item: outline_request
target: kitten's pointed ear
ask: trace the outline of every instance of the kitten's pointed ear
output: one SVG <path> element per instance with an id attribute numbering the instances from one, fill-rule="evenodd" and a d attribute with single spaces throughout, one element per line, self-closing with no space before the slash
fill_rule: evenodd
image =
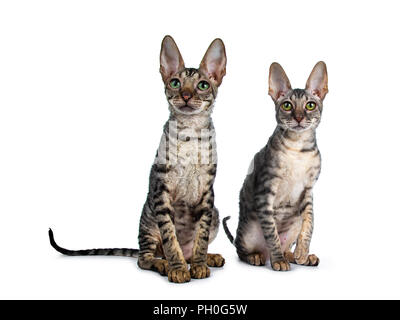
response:
<path id="1" fill-rule="evenodd" d="M 223 78 L 226 72 L 226 64 L 227 60 L 226 55 L 224 43 L 221 39 L 215 39 L 210 45 L 205 54 L 200 64 L 200 68 L 211 80 L 215 82 L 218 87 L 221 83 Z"/>
<path id="2" fill-rule="evenodd" d="M 307 81 L 306 86 L 306 90 L 310 93 L 316 96 L 320 99 L 323 100 L 325 96 L 328 92 L 328 80 L 326 64 L 323 61 L 319 61 L 314 67 Z"/>
<path id="3" fill-rule="evenodd" d="M 164 37 L 162 42 L 160 56 L 160 72 L 162 76 L 163 81 L 166 82 L 169 77 L 174 74 L 183 69 L 184 69 L 184 61 L 174 40 L 171 36 L 168 35 Z"/>
<path id="4" fill-rule="evenodd" d="M 276 101 L 282 96 L 286 95 L 287 92 L 291 90 L 291 85 L 289 80 L 284 70 L 281 66 L 281 65 L 275 62 L 271 64 L 269 71 L 269 94 L 272 98 L 275 102 Z"/>

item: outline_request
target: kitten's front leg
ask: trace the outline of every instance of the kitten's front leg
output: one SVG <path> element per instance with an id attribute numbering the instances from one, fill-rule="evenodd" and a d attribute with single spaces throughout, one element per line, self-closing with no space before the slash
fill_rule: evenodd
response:
<path id="1" fill-rule="evenodd" d="M 196 208 L 194 212 L 195 216 L 200 216 L 199 224 L 194 244 L 190 271 L 192 278 L 201 279 L 205 278 L 210 276 L 210 270 L 207 265 L 207 257 L 210 229 L 212 218 L 214 201 L 213 190 L 208 190 L 203 196 L 200 204 Z"/>
<path id="2" fill-rule="evenodd" d="M 277 182 L 275 181 L 270 181 L 264 185 L 259 186 L 258 190 L 256 190 L 255 203 L 256 212 L 264 235 L 270 255 L 271 268 L 276 271 L 290 271 L 290 266 L 283 253 L 281 247 L 281 243 L 275 221 L 273 209 L 273 203 L 275 198 Z"/>
<path id="3" fill-rule="evenodd" d="M 293 255 L 294 263 L 298 264 L 305 265 L 315 266 L 319 264 L 319 259 L 314 255 L 309 255 L 309 250 L 313 229 L 313 205 L 312 188 L 307 188 L 305 191 L 305 195 L 301 203 L 300 208 L 300 212 L 302 219 L 302 227 L 296 243 L 296 247 Z"/>
<path id="4" fill-rule="evenodd" d="M 170 282 L 180 283 L 187 282 L 191 279 L 185 259 L 177 239 L 174 225 L 171 219 L 173 213 L 173 209 L 170 203 L 168 191 L 163 191 L 160 196 L 155 199 L 154 205 L 154 209 L 162 241 L 163 250 L 169 266 L 168 271 L 168 278 Z"/>

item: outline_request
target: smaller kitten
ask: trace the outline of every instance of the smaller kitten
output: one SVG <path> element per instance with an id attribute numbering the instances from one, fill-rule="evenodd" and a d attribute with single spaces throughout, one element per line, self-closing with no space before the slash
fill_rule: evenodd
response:
<path id="1" fill-rule="evenodd" d="M 316 142 L 316 135 L 315 131 L 320 122 L 323 106 L 322 102 L 328 91 L 327 82 L 327 70 L 324 62 L 318 62 L 313 69 L 304 89 L 292 89 L 289 81 L 282 67 L 277 63 L 273 63 L 270 68 L 269 81 L 269 94 L 275 102 L 277 126 L 267 145 L 255 155 L 250 172 L 246 178 L 240 194 L 240 215 L 236 238 L 234 239 L 227 227 L 226 221 L 231 217 L 224 218 L 223 225 L 229 239 L 235 246 L 240 259 L 252 265 L 264 265 L 269 258 L 274 271 L 290 271 L 290 263 L 313 266 L 317 266 L 320 262 L 316 255 L 309 255 L 309 249 L 313 228 L 313 201 L 312 190 L 320 172 L 320 155 Z M 295 242 L 296 246 L 293 254 L 290 250 Z"/>

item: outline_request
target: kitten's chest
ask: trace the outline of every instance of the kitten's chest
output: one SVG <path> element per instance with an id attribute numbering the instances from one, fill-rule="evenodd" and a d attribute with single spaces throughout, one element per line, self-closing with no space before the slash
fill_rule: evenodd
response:
<path id="1" fill-rule="evenodd" d="M 281 156 L 280 162 L 281 166 L 280 173 L 280 177 L 277 194 L 274 204 L 274 207 L 278 208 L 284 206 L 292 206 L 297 205 L 306 187 L 312 187 L 314 184 L 318 176 L 320 168 L 320 157 L 318 152 L 289 152 Z"/>
<path id="2" fill-rule="evenodd" d="M 178 146 L 176 161 L 175 163 L 170 164 L 170 169 L 166 177 L 168 186 L 171 191 L 174 202 L 183 202 L 190 206 L 196 205 L 200 200 L 208 185 L 211 178 L 209 172 L 210 166 L 202 161 L 201 152 L 202 145 L 195 143 L 191 143 L 187 142 Z"/>

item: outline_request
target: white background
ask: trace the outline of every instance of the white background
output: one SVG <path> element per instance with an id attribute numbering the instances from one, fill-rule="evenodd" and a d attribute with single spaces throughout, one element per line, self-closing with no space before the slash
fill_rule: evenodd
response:
<path id="1" fill-rule="evenodd" d="M 400 55 L 398 33 L 400 29 L 398 1 L 183 1 L 81 1 L 1 1 L 0 10 L 0 298 L 36 298 L 185 299 L 400 298 L 399 288 L 400 278 L 398 246 L 399 223 L 399 146 L 398 133 L 400 121 L 399 89 Z M 275 126 L 273 102 L 267 94 L 267 75 L 269 64 L 276 60 L 284 67 L 294 87 L 303 87 L 314 64 L 321 59 L 327 63 L 330 91 L 325 100 L 323 120 L 318 130 L 318 141 L 323 160 L 321 177 L 315 188 L 315 230 L 311 248 L 322 260 L 318 268 L 295 266 L 287 273 L 274 272 L 268 267 L 252 267 L 238 261 L 235 250 L 222 231 L 209 250 L 224 254 L 228 264 L 221 270 L 213 270 L 210 278 L 181 285 L 172 284 L 156 273 L 139 270 L 135 259 L 114 257 L 65 257 L 54 251 L 48 243 L 47 230 L 51 226 L 59 243 L 70 248 L 113 247 L 137 247 L 138 223 L 148 186 L 148 175 L 168 112 L 158 65 L 161 40 L 167 33 L 174 37 L 188 67 L 197 67 L 209 43 L 218 36 L 224 40 L 228 57 L 227 74 L 220 89 L 213 118 L 217 134 L 219 165 L 215 187 L 216 203 L 222 217 L 231 215 L 230 228 L 235 232 L 238 213 L 238 194 L 253 155 L 265 145 Z"/>

